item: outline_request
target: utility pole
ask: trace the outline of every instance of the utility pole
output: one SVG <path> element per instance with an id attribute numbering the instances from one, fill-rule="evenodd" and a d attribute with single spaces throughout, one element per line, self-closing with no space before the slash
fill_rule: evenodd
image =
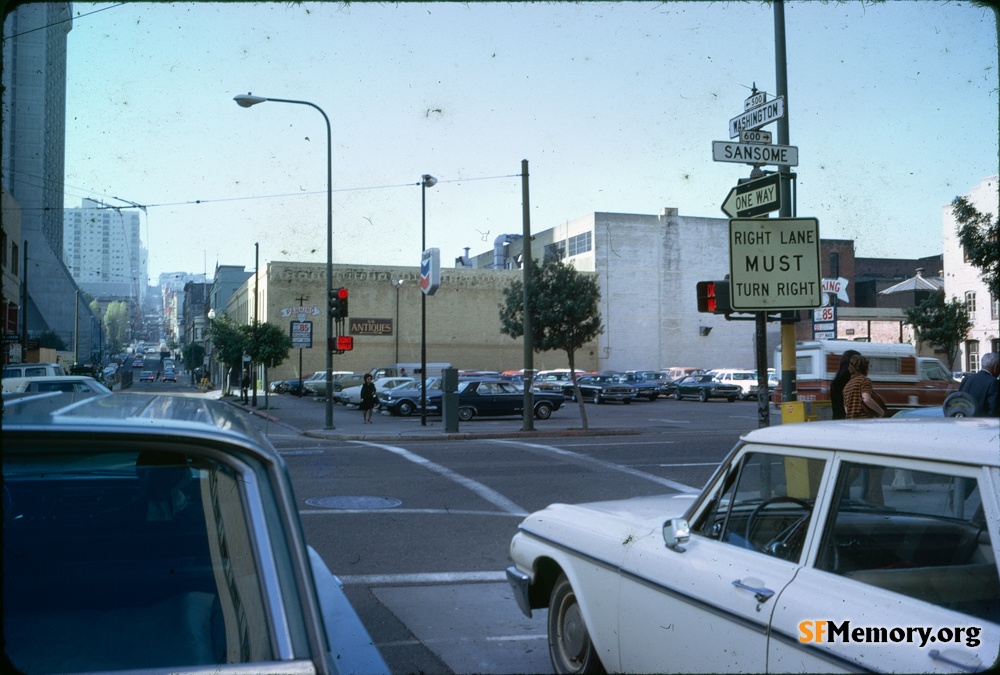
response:
<path id="1" fill-rule="evenodd" d="M 523 415 L 522 431 L 534 431 L 533 418 L 534 411 L 532 385 L 534 371 L 533 366 L 533 324 L 529 305 L 532 261 L 531 249 L 528 159 L 521 162 L 523 228 L 522 232 L 523 310 L 523 360 L 524 364 Z"/>

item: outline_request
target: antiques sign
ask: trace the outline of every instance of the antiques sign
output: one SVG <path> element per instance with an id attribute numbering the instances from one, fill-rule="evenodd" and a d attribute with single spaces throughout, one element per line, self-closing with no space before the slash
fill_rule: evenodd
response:
<path id="1" fill-rule="evenodd" d="M 349 334 L 355 336 L 389 336 L 393 335 L 393 319 L 359 318 L 349 317 Z"/>

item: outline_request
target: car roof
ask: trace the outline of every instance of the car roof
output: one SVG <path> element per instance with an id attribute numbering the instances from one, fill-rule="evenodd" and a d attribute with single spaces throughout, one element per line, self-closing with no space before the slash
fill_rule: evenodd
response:
<path id="1" fill-rule="evenodd" d="M 1000 435 L 1000 420 L 993 418 L 918 418 L 898 419 L 889 418 L 788 424 L 758 429 L 743 436 L 741 440 L 748 442 L 829 450 L 841 450 L 890 457 L 930 459 L 984 466 L 1000 467 L 1000 452 L 998 442 Z"/>
<path id="2" fill-rule="evenodd" d="M 269 440 L 247 421 L 246 416 L 228 404 L 196 394 L 145 394 L 128 392 L 89 396 L 84 398 L 61 392 L 43 394 L 4 401 L 3 433 L 33 432 L 65 434 L 95 433 L 175 436 L 179 433 L 255 447 L 269 455 L 277 454 Z"/>

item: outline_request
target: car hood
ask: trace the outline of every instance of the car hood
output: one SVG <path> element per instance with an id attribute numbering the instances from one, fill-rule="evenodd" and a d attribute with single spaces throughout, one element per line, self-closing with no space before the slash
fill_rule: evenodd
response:
<path id="1" fill-rule="evenodd" d="M 668 494 L 611 501 L 597 502 L 573 505 L 556 503 L 530 515 L 521 523 L 519 530 L 608 561 L 621 560 L 628 545 L 640 538 L 659 533 L 666 519 L 682 516 L 696 497 L 690 494 Z"/>

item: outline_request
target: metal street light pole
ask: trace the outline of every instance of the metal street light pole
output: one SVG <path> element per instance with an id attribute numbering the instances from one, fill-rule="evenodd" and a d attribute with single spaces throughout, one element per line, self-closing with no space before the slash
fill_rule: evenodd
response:
<path id="1" fill-rule="evenodd" d="M 403 279 L 392 279 L 391 282 L 395 288 L 396 294 L 395 317 L 395 324 L 393 328 L 395 336 L 395 354 L 394 367 L 398 367 L 399 359 L 399 292 L 401 287 L 405 280 Z"/>
<path id="2" fill-rule="evenodd" d="M 421 425 L 426 426 L 427 413 L 426 406 L 426 293 L 422 291 L 421 296 Z M 437 179 L 428 174 L 423 174 L 421 183 L 422 205 L 422 234 L 421 267 L 424 253 L 427 249 L 426 242 L 426 189 L 437 184 Z"/>
<path id="3" fill-rule="evenodd" d="M 313 108 L 320 112 L 324 119 L 327 131 L 327 256 L 326 269 L 327 291 L 326 297 L 328 302 L 333 290 L 332 237 L 332 137 L 330 121 L 325 112 L 317 105 L 307 101 L 272 98 L 257 96 L 248 93 L 247 95 L 236 95 L 233 100 L 242 107 L 248 108 L 254 105 L 268 101 L 274 102 L 305 105 Z M 332 363 L 333 319 L 327 310 L 326 333 L 326 384 L 325 429 L 334 429 L 332 389 Z"/>

